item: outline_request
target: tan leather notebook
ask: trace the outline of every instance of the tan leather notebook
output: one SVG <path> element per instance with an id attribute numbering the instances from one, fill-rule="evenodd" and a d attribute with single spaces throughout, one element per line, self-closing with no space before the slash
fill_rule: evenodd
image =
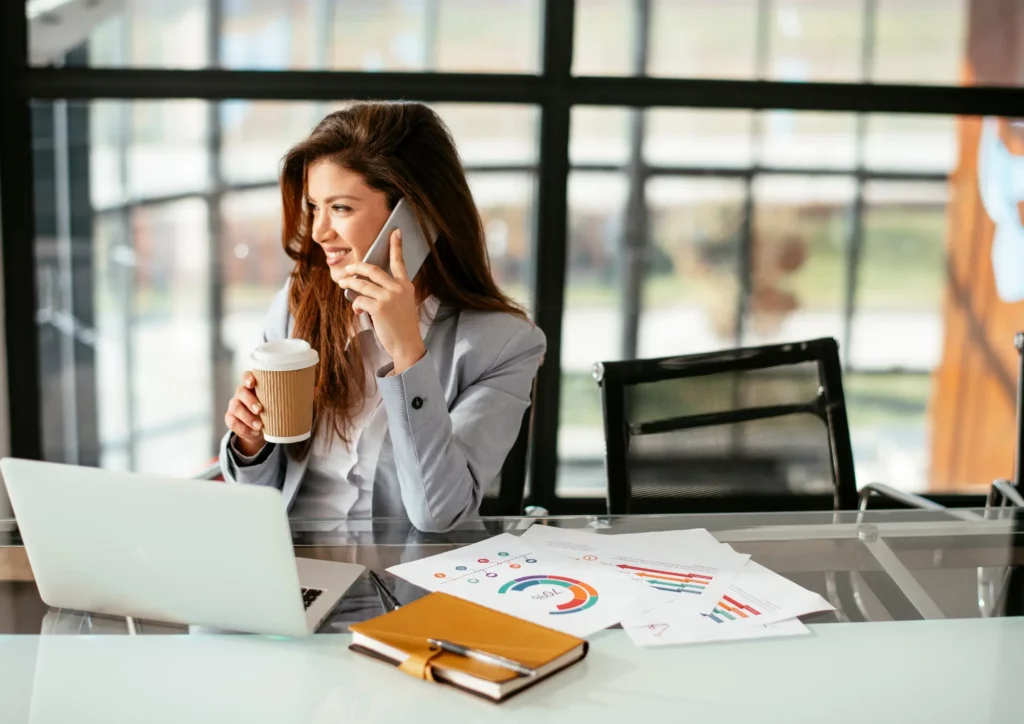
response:
<path id="1" fill-rule="evenodd" d="M 587 641 L 442 593 L 432 593 L 389 613 L 349 627 L 353 634 L 352 651 L 386 661 L 417 678 L 449 684 L 493 700 L 499 701 L 582 659 L 587 654 Z M 516 661 L 536 670 L 536 676 L 523 676 L 505 668 L 437 649 L 428 642 L 430 638 L 441 639 Z"/>

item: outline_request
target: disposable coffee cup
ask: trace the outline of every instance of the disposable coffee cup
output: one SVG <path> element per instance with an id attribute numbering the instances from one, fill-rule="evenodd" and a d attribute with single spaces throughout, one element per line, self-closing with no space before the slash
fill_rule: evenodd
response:
<path id="1" fill-rule="evenodd" d="M 313 416 L 313 401 L 316 372 L 319 356 L 306 341 L 299 339 L 287 339 L 260 344 L 252 351 L 249 361 L 250 369 L 256 380 L 255 394 L 262 407 L 260 416 L 265 440 L 272 443 L 290 443 L 303 441 L 311 436 Z"/>

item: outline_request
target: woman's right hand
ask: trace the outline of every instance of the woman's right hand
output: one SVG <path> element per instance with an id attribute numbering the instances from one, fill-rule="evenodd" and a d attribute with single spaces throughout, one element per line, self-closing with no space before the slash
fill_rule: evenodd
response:
<path id="1" fill-rule="evenodd" d="M 258 414 L 263 410 L 255 394 L 256 379 L 251 372 L 247 371 L 242 375 L 242 382 L 236 390 L 235 395 L 229 403 L 225 418 L 225 424 L 236 436 L 236 446 L 239 452 L 248 457 L 256 455 L 266 445 L 262 430 L 262 423 Z"/>

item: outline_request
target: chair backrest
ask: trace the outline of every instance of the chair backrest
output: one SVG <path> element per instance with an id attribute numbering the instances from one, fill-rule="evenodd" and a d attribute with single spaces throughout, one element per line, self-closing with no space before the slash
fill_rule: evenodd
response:
<path id="1" fill-rule="evenodd" d="M 518 436 L 507 456 L 499 475 L 485 490 L 479 513 L 482 516 L 518 516 L 523 515 L 528 451 L 532 426 L 533 404 L 536 382 L 531 392 L 530 405 L 524 412 Z"/>
<path id="2" fill-rule="evenodd" d="M 602 392 L 606 455 L 609 514 L 673 512 L 731 512 L 747 510 L 818 508 L 857 509 L 857 493 L 837 342 L 828 338 L 803 342 L 657 359 L 598 363 L 593 372 Z"/>

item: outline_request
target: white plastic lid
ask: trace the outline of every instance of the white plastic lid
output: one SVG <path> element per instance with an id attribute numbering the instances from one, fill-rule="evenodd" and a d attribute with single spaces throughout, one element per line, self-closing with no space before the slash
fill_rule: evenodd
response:
<path id="1" fill-rule="evenodd" d="M 289 371 L 307 368 L 319 362 L 319 355 L 305 340 L 297 339 L 288 339 L 268 342 L 258 345 L 250 355 L 250 364 L 252 369 L 271 371 Z"/>

